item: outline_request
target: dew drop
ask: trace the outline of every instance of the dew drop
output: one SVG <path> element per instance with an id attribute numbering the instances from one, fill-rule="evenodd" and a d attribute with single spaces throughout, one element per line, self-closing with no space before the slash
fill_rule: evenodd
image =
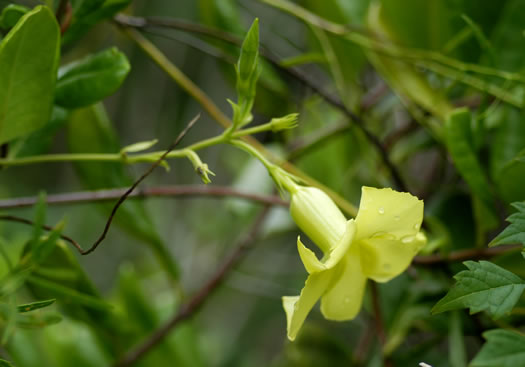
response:
<path id="1" fill-rule="evenodd" d="M 382 207 L 381 206 L 378 210 L 379 214 L 381 214 L 381 215 L 385 213 L 385 209 Z"/>
<path id="2" fill-rule="evenodd" d="M 350 303 L 351 299 L 350 297 L 345 297 L 344 300 L 345 303 Z"/>
<path id="3" fill-rule="evenodd" d="M 406 236 L 401 239 L 401 241 L 404 243 L 408 243 L 412 242 L 415 238 L 415 236 Z"/>
<path id="4" fill-rule="evenodd" d="M 401 220 L 400 219 L 400 217 L 401 216 L 398 215 L 394 216 L 394 220 L 397 221 Z"/>
<path id="5" fill-rule="evenodd" d="M 417 223 L 415 225 L 414 223 L 414 228 L 415 230 L 419 230 L 420 225 Z"/>
<path id="6" fill-rule="evenodd" d="M 385 263 L 384 265 L 383 263 L 383 270 L 388 271 L 391 269 L 391 265 L 389 263 Z"/>

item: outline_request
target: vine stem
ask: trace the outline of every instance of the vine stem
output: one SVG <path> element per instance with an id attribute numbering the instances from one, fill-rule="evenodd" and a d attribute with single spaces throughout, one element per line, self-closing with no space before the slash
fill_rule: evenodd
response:
<path id="1" fill-rule="evenodd" d="M 186 304 L 182 305 L 176 314 L 141 343 L 127 353 L 118 361 L 112 366 L 116 367 L 124 367 L 131 366 L 149 352 L 157 345 L 177 326 L 182 322 L 188 319 L 198 311 L 227 276 L 232 268 L 238 264 L 256 240 L 256 238 L 269 211 L 269 206 L 266 206 L 259 214 L 251 228 L 245 236 L 239 240 L 237 247 L 225 261 L 219 267 L 214 274 Z"/>
<path id="2" fill-rule="evenodd" d="M 199 102 L 211 117 L 224 127 L 227 128 L 232 125 L 232 121 L 224 115 L 207 95 L 178 69 L 175 65 L 171 63 L 159 49 L 137 31 L 133 29 L 123 28 L 126 35 L 140 47 L 162 70 L 166 71 L 169 76 Z M 341 196 L 329 188 L 307 175 L 290 163 L 277 158 L 261 144 L 257 140 L 250 136 L 245 136 L 241 139 L 249 144 L 271 160 L 279 162 L 282 168 L 304 180 L 308 184 L 319 188 L 326 192 L 343 211 L 351 216 L 357 215 L 357 208 Z M 170 70 L 177 71 L 171 75 Z M 184 75 L 184 78 L 179 78 L 180 74 Z"/>

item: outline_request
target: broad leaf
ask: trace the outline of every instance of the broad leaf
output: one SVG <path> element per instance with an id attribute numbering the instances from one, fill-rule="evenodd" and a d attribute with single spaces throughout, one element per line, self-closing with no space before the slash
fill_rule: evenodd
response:
<path id="1" fill-rule="evenodd" d="M 115 92 L 121 85 L 130 70 L 130 65 L 126 56 L 115 48 L 109 49 L 74 62 L 60 68 L 55 95 L 55 102 L 62 107 L 71 108 L 77 108 L 87 106 L 102 100 Z"/>
<path id="2" fill-rule="evenodd" d="M 14 367 L 11 363 L 5 360 L 1 359 L 0 360 L 0 367 Z"/>
<path id="3" fill-rule="evenodd" d="M 59 54 L 59 28 L 54 15 L 48 7 L 38 6 L 32 11 L 23 16 L 17 24 L 1 42 L 0 49 L 0 144 L 29 133 L 41 127 L 47 123 L 51 113 Z"/>
<path id="4" fill-rule="evenodd" d="M 512 223 L 508 226 L 489 243 L 490 247 L 499 245 L 504 244 L 514 244 L 519 243 L 525 245 L 525 203 L 521 202 L 512 203 L 512 206 L 517 209 L 517 212 L 509 216 L 506 221 Z"/>
<path id="5" fill-rule="evenodd" d="M 471 362 L 470 367 L 510 367 L 525 366 L 525 335 L 512 331 L 500 329 L 496 329 L 484 333 L 483 335 L 487 342 L 485 343 L 480 351 Z"/>
<path id="6" fill-rule="evenodd" d="M 26 14 L 30 9 L 24 6 L 14 4 L 10 4 L 5 7 L 0 15 L 0 28 L 9 29 L 15 26 L 22 16 Z"/>
<path id="7" fill-rule="evenodd" d="M 525 289 L 525 281 L 516 275 L 490 262 L 484 261 L 477 262 L 471 261 L 463 262 L 469 270 L 462 271 L 453 277 L 458 281 L 447 294 L 433 307 L 432 312 L 434 314 L 462 308 L 469 308 L 471 313 L 475 313 L 485 310 L 495 319 L 499 318 L 511 311 Z"/>

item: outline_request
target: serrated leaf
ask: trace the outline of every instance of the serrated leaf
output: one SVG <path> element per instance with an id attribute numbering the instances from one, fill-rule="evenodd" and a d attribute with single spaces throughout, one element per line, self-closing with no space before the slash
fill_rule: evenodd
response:
<path id="1" fill-rule="evenodd" d="M 489 243 L 489 247 L 497 246 L 504 244 L 514 244 L 519 243 L 525 245 L 525 203 L 521 202 L 516 202 L 511 204 L 515 208 L 517 209 L 517 212 L 512 214 L 506 220 L 511 223 L 499 234 Z"/>
<path id="2" fill-rule="evenodd" d="M 158 142 L 158 139 L 154 139 L 152 140 L 139 142 L 126 146 L 120 150 L 121 155 L 122 154 L 129 153 L 134 153 L 144 151 L 151 148 L 152 147 Z"/>
<path id="3" fill-rule="evenodd" d="M 487 342 L 485 343 L 480 351 L 470 363 L 470 367 L 510 367 L 525 366 L 525 337 L 523 334 L 512 331 L 500 329 L 496 329 L 484 333 L 483 335 Z"/>
<path id="4" fill-rule="evenodd" d="M 63 66 L 59 70 L 55 94 L 55 103 L 66 108 L 78 108 L 90 105 L 102 100 L 115 92 L 120 87 L 130 70 L 130 65 L 126 56 L 114 47 L 86 57 L 82 59 Z"/>
<path id="5" fill-rule="evenodd" d="M 34 302 L 20 305 L 17 306 L 18 312 L 23 313 L 46 307 L 52 305 L 55 301 L 55 299 L 48 299 L 50 300 L 38 301 Z"/>
<path id="6" fill-rule="evenodd" d="M 432 312 L 434 314 L 457 309 L 465 308 L 469 308 L 471 313 L 476 313 L 485 310 L 492 318 L 497 319 L 510 312 L 519 299 L 525 288 L 525 281 L 516 275 L 490 262 L 486 261 L 475 262 L 473 261 L 467 261 L 463 263 L 469 270 L 462 271 L 454 276 L 457 282 L 447 294 L 433 307 Z"/>
<path id="7" fill-rule="evenodd" d="M 1 42 L 0 51 L 0 144 L 25 135 L 43 126 L 48 122 L 51 112 L 59 55 L 59 28 L 54 15 L 48 7 L 37 6 L 34 10 L 24 15 Z"/>

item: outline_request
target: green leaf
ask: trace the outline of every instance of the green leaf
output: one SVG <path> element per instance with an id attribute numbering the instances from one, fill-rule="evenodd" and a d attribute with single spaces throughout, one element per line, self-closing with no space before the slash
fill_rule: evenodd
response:
<path id="1" fill-rule="evenodd" d="M 434 314 L 462 308 L 469 308 L 471 313 L 475 313 L 486 310 L 492 318 L 497 319 L 510 312 L 519 299 L 525 287 L 525 281 L 516 275 L 490 262 L 484 261 L 477 262 L 471 261 L 463 262 L 469 270 L 462 271 L 453 277 L 458 281 L 447 294 L 433 307 L 432 312 Z"/>
<path id="2" fill-rule="evenodd" d="M 471 112 L 466 108 L 459 108 L 450 113 L 446 121 L 446 139 L 447 147 L 458 170 L 476 196 L 480 198 L 488 207 L 492 207 L 493 199 L 492 193 L 487 179 L 473 149 L 473 145 L 471 127 Z"/>
<path id="3" fill-rule="evenodd" d="M 14 367 L 14 365 L 7 361 L 2 359 L 0 359 L 0 367 Z"/>
<path id="4" fill-rule="evenodd" d="M 0 28 L 9 29 L 15 26 L 22 16 L 24 16 L 30 9 L 24 6 L 19 5 L 15 4 L 8 4 L 2 11 L 0 15 Z"/>
<path id="5" fill-rule="evenodd" d="M 63 45 L 68 45 L 80 39 L 95 25 L 103 20 L 112 18 L 115 14 L 128 6 L 132 0 L 84 0 L 82 1 L 75 1 L 73 6 L 74 12 L 71 24 L 66 33 L 64 34 L 62 42 Z"/>
<path id="6" fill-rule="evenodd" d="M 506 220 L 512 224 L 508 226 L 489 243 L 489 247 L 497 246 L 503 244 L 514 244 L 519 243 L 525 245 L 525 203 L 521 202 L 517 202 L 510 204 L 517 209 L 517 212 L 509 216 Z"/>
<path id="7" fill-rule="evenodd" d="M 50 121 L 42 128 L 35 131 L 26 137 L 17 140 L 10 144 L 9 149 L 9 158 L 34 156 L 48 152 L 53 144 L 54 138 L 58 131 L 63 127 L 67 120 L 68 114 L 67 110 L 54 105 Z"/>
<path id="8" fill-rule="evenodd" d="M 72 153 L 118 153 L 121 149 L 110 121 L 102 105 L 98 104 L 87 108 L 74 111 L 68 124 L 68 143 Z M 115 217 L 115 222 L 124 229 L 149 245 L 168 274 L 173 279 L 178 278 L 178 268 L 172 257 L 159 236 L 143 202 L 128 199 L 119 209 Z M 129 187 L 133 182 L 120 163 L 83 162 L 75 164 L 78 175 L 86 187 L 91 190 L 117 187 Z M 109 215 L 114 204 L 100 204 L 105 216 Z"/>
<path id="9" fill-rule="evenodd" d="M 259 32 L 258 19 L 255 19 L 246 36 L 242 44 L 240 56 L 236 67 L 237 77 L 236 87 L 238 98 L 238 109 L 234 107 L 234 115 L 233 119 L 235 128 L 241 127 L 249 123 L 252 119 L 251 111 L 255 98 L 257 80 L 261 71 L 258 66 L 259 44 Z"/>
<path id="10" fill-rule="evenodd" d="M 483 335 L 487 342 L 485 343 L 480 351 L 471 362 L 470 367 L 510 367 L 525 366 L 525 337 L 523 334 L 512 331 L 500 329 L 486 331 Z"/>
<path id="11" fill-rule="evenodd" d="M 104 99 L 112 94 L 120 87 L 130 70 L 130 65 L 127 58 L 124 54 L 114 47 L 66 65 L 59 69 L 59 75 L 56 87 L 55 98 L 55 103 L 63 107 L 70 108 L 77 108 L 87 106 Z"/>
<path id="12" fill-rule="evenodd" d="M 19 305 L 16 307 L 18 308 L 18 312 L 23 313 L 46 307 L 53 304 L 55 301 L 55 299 L 47 299 L 49 300 L 40 301 Z"/>
<path id="13" fill-rule="evenodd" d="M 144 151 L 151 148 L 152 147 L 158 142 L 158 139 L 154 139 L 152 140 L 139 142 L 126 146 L 120 150 L 120 153 L 123 154 L 130 153 L 134 153 Z"/>
<path id="14" fill-rule="evenodd" d="M 54 15 L 49 8 L 42 6 L 37 6 L 34 10 L 24 15 L 16 25 L 1 42 L 0 47 L 0 97 L 0 144 L 25 135 L 41 127 L 47 123 L 51 114 L 53 98 L 59 55 L 60 31 Z"/>

